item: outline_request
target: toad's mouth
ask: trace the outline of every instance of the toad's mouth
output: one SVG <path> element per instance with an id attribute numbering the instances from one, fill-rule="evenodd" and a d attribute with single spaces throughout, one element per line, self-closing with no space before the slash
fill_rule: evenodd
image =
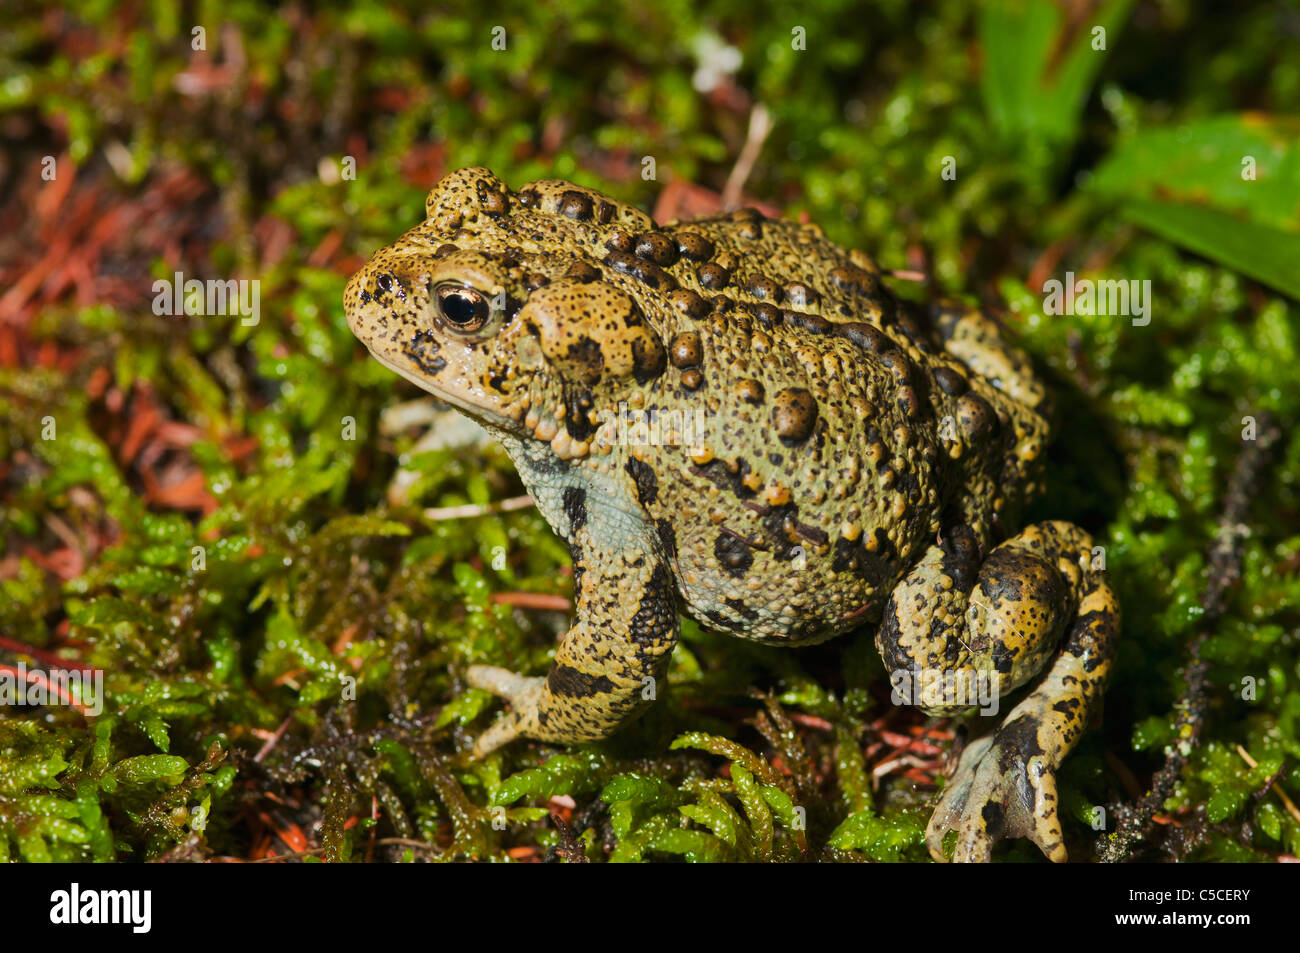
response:
<path id="1" fill-rule="evenodd" d="M 372 356 L 384 366 L 422 389 L 472 417 L 487 426 L 505 429 L 513 422 L 501 413 L 499 408 L 488 403 L 486 399 L 474 400 L 472 388 L 453 389 L 442 386 L 428 374 L 398 363 L 367 346 Z"/>

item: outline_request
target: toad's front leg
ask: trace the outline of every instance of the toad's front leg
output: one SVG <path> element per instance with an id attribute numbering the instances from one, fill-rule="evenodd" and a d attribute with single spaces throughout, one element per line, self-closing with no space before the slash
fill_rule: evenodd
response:
<path id="1" fill-rule="evenodd" d="M 951 676 L 974 676 L 989 682 L 998 694 L 1008 693 L 1045 670 L 1031 691 L 993 734 L 968 745 L 928 824 L 927 840 L 932 856 L 943 861 L 942 838 L 951 829 L 958 833 L 953 860 L 988 861 L 994 841 L 1004 837 L 1029 837 L 1053 862 L 1067 859 L 1057 809 L 1055 770 L 1078 740 L 1091 713 L 1097 710 L 1114 654 L 1119 627 L 1119 608 L 1103 575 L 1092 567 L 1092 542 L 1083 531 L 1065 522 L 1035 524 L 992 550 L 982 562 L 972 533 L 958 526 L 926 556 L 893 593 L 876 640 L 888 669 L 950 677 L 935 690 L 954 686 Z M 932 713 L 955 711 L 962 707 L 950 698 L 919 700 Z"/>
<path id="2" fill-rule="evenodd" d="M 545 677 L 524 677 L 497 667 L 473 666 L 466 672 L 469 683 L 508 699 L 512 709 L 476 740 L 472 756 L 480 757 L 520 736 L 566 744 L 605 738 L 654 697 L 654 680 L 662 677 L 679 632 L 673 580 L 665 564 L 655 556 L 653 548 L 637 541 L 618 551 L 602 548 L 587 527 L 575 532 L 573 552 L 577 618 L 558 648 L 551 669 Z"/>

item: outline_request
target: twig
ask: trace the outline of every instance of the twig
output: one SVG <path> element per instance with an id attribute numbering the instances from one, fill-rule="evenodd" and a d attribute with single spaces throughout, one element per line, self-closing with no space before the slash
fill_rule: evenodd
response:
<path id="1" fill-rule="evenodd" d="M 243 861 L 247 863 L 268 863 L 306 858 L 324 853 L 324 848 L 316 848 L 285 854 L 271 855 L 266 857 Z"/>
<path id="2" fill-rule="evenodd" d="M 770 114 L 765 105 L 759 101 L 752 108 L 745 142 L 722 190 L 721 201 L 723 210 L 732 210 L 738 207 L 744 187 L 760 154 L 764 143 L 772 127 Z"/>
<path id="3" fill-rule="evenodd" d="M 1121 814 L 1115 832 L 1098 840 L 1097 849 L 1101 862 L 1112 863 L 1125 861 L 1134 845 L 1149 833 L 1154 816 L 1171 794 L 1194 749 L 1198 748 L 1205 725 L 1207 708 L 1206 693 L 1209 664 L 1199 656 L 1201 648 L 1224 611 L 1228 590 L 1241 579 L 1242 543 L 1249 531 L 1244 519 L 1281 433 L 1271 414 L 1259 414 L 1256 440 L 1243 448 L 1233 469 L 1215 541 L 1210 551 L 1208 584 L 1202 598 L 1203 613 L 1195 636 L 1188 647 L 1188 660 L 1180 674 L 1186 687 L 1176 706 L 1177 715 L 1174 730 L 1174 742 L 1168 747 L 1165 763 L 1153 776 L 1151 788 L 1131 810 Z"/>
<path id="4" fill-rule="evenodd" d="M 536 504 L 531 496 L 525 495 L 506 499 L 487 504 L 467 504 L 459 506 L 424 509 L 423 514 L 426 519 L 435 521 L 483 516 L 503 512 L 526 509 Z"/>
<path id="5" fill-rule="evenodd" d="M 280 725 L 276 730 L 266 741 L 262 747 L 256 754 L 253 759 L 254 763 L 261 763 L 281 739 L 292 720 L 292 714 L 284 719 Z"/>
<path id="6" fill-rule="evenodd" d="M 8 673 L 16 679 L 21 678 L 30 683 L 41 686 L 47 693 L 57 696 L 64 706 L 73 708 L 85 717 L 91 714 L 90 708 L 73 698 L 70 692 L 61 685 L 53 681 L 43 672 L 34 669 L 30 670 L 5 664 L 0 664 L 0 671 Z"/>
<path id="7" fill-rule="evenodd" d="M 68 670 L 77 670 L 93 674 L 103 671 L 93 666 L 69 660 L 63 659 L 54 652 L 47 649 L 38 648 L 16 640 L 0 636 L 0 649 L 6 650 L 29 656 L 61 669 Z"/>
<path id="8" fill-rule="evenodd" d="M 388 838 L 380 838 L 375 843 L 381 846 L 403 846 L 418 849 L 427 850 L 438 854 L 442 850 L 435 845 L 412 839 L 399 837 L 390 837 Z"/>
<path id="9" fill-rule="evenodd" d="M 1300 823 L 1300 810 L 1283 789 L 1271 781 L 1263 790 L 1267 791 L 1270 785 L 1289 812 L 1296 821 Z M 1241 745 L 1237 745 L 1235 749 L 1252 770 L 1257 767 L 1257 763 Z"/>

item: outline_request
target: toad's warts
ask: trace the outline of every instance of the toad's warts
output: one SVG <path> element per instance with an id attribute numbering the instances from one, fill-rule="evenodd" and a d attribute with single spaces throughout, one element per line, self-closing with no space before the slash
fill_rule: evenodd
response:
<path id="1" fill-rule="evenodd" d="M 940 859 L 942 835 L 956 829 L 956 859 L 982 860 L 1000 836 L 1029 836 L 1054 860 L 1065 859 L 1053 773 L 1098 705 L 1114 653 L 1119 611 L 1085 533 L 1065 523 L 1041 523 L 1014 533 L 1023 504 L 1039 491 L 1037 462 L 1048 435 L 1043 388 L 988 314 L 954 305 L 916 306 L 893 297 L 869 256 L 835 246 L 814 226 L 767 219 L 755 211 L 660 227 L 636 209 L 565 181 L 540 181 L 513 192 L 487 170 L 467 168 L 446 177 L 428 196 L 427 220 L 380 253 L 347 284 L 348 324 L 378 360 L 483 423 L 507 447 L 546 519 L 572 546 L 577 613 L 546 677 L 529 677 L 475 665 L 468 680 L 510 700 L 510 710 L 475 743 L 479 756 L 520 736 L 567 744 L 606 736 L 644 705 L 676 642 L 679 608 L 711 627 L 772 644 L 808 644 L 871 623 L 887 668 L 986 678 L 1002 694 L 1027 684 L 1028 692 L 995 733 L 968 746 L 929 826 L 930 851 Z M 946 695 L 927 708 L 956 710 Z"/>

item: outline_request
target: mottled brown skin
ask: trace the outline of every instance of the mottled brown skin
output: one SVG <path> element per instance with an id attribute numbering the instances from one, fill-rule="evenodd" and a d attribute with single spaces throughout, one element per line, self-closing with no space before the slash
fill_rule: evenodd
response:
<path id="1" fill-rule="evenodd" d="M 660 227 L 641 211 L 565 181 L 537 181 L 514 193 L 486 169 L 464 169 L 447 176 L 428 196 L 426 221 L 380 252 L 348 284 L 344 303 L 352 330 L 382 363 L 475 418 L 504 443 L 546 519 L 572 546 L 578 612 L 544 679 L 473 665 L 467 678 L 511 701 L 510 711 L 477 740 L 478 756 L 521 736 L 566 744 L 606 737 L 650 699 L 676 642 L 679 608 L 709 626 L 765 643 L 804 644 L 870 624 L 888 668 L 986 674 L 1003 693 L 1038 679 L 996 732 L 968 746 L 934 813 L 927 840 L 939 860 L 943 833 L 957 830 L 956 860 L 985 860 L 999 836 L 1029 836 L 1054 860 L 1064 860 L 1053 773 L 1099 704 L 1118 635 L 1118 609 L 1086 534 L 1067 523 L 1038 523 L 1013 534 L 1024 502 L 1040 490 L 1036 465 L 1048 435 L 1043 392 L 1023 354 L 1005 342 L 995 321 L 977 310 L 942 304 L 922 308 L 895 299 L 868 255 L 836 247 L 814 226 L 767 219 L 755 211 Z M 660 414 L 661 437 L 609 423 L 622 409 Z M 684 447 L 683 413 L 704 424 Z M 956 711 L 945 697 L 930 710 Z"/>

